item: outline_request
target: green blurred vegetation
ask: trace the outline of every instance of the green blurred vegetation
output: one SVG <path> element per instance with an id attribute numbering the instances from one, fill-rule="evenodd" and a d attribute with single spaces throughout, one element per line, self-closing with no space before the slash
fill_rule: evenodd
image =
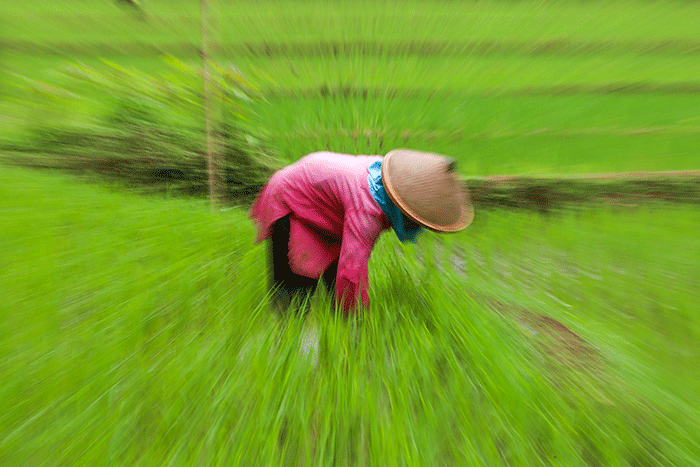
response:
<path id="1" fill-rule="evenodd" d="M 700 35 L 694 20 L 700 12 L 697 4 L 688 2 L 505 2 L 403 1 L 353 2 L 307 0 L 290 2 L 213 2 L 213 12 L 217 60 L 234 64 L 267 99 L 247 105 L 250 127 L 264 138 L 266 151 L 289 162 L 318 149 L 363 153 L 383 153 L 398 146 L 446 153 L 461 160 L 465 175 L 512 174 L 540 175 L 637 170 L 674 170 L 697 169 L 699 123 L 698 116 Z M 29 1 L 22 11 L 12 10 L 4 15 L 6 27 L 0 33 L 7 81 L 14 81 L 16 75 L 46 81 L 69 60 L 104 71 L 103 59 L 155 75 L 168 70 L 160 56 L 170 55 L 195 68 L 200 67 L 200 31 L 198 2 L 170 2 L 151 0 L 144 7 L 148 17 L 144 21 L 109 2 L 67 2 L 50 8 L 43 1 Z M 6 99 L 0 107 L 6 130 L 0 132 L 0 142 L 22 132 L 32 115 L 11 101 L 21 92 L 6 84 Z"/>
<path id="2" fill-rule="evenodd" d="M 68 66 L 56 73 L 51 81 L 24 80 L 19 84 L 26 97 L 18 102 L 28 110 L 26 129 L 7 145 L 13 151 L 46 156 L 33 162 L 55 167 L 88 169 L 123 179 L 129 182 L 167 184 L 169 189 L 207 192 L 207 177 L 202 90 L 202 76 L 200 71 L 173 57 L 166 57 L 167 73 L 149 74 L 109 62 L 103 64 L 104 71 L 78 64 Z M 260 140 L 245 124 L 249 118 L 248 103 L 262 98 L 258 90 L 233 66 L 222 66 L 215 63 L 209 72 L 212 90 L 212 120 L 216 168 L 227 197 L 255 193 L 271 174 L 276 166 Z"/>
<path id="3" fill-rule="evenodd" d="M 251 247 L 254 231 L 241 208 L 212 211 L 203 200 L 135 196 L 116 187 L 84 184 L 53 174 L 14 168 L 0 172 L 0 291 L 3 320 L 0 329 L 0 463 L 4 466 L 45 465 L 546 465 L 697 465 L 700 427 L 696 389 L 699 323 L 695 308 L 700 276 L 697 208 L 596 209 L 545 216 L 533 213 L 479 212 L 468 231 L 448 236 L 425 234 L 416 245 L 401 245 L 392 233 L 382 236 L 370 263 L 372 307 L 347 321 L 334 314 L 325 293 L 313 297 L 309 314 L 276 321 L 267 304 L 265 245 Z M 563 325 L 547 328 L 543 315 Z"/>

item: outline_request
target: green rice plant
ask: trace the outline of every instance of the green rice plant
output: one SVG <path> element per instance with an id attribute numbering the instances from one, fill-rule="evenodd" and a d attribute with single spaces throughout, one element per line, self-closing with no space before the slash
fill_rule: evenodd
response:
<path id="1" fill-rule="evenodd" d="M 275 154 L 288 162 L 318 149 L 377 154 L 399 146 L 446 153 L 461 160 L 466 174 L 552 174 L 644 170 L 696 169 L 698 64 L 697 4 L 593 2 L 584 5 L 570 2 L 405 2 L 389 1 L 352 3 L 307 0 L 299 2 L 221 3 L 217 9 L 221 39 L 217 46 L 220 59 L 232 62 L 255 81 L 268 102 L 246 104 L 252 130 L 239 133 L 240 138 L 251 135 L 262 141 L 254 153 Z M 108 2 L 79 4 L 80 16 L 70 1 L 58 6 L 32 0 L 19 11 L 7 11 L 0 37 L 4 45 L 4 76 L 9 80 L 13 73 L 49 84 L 54 80 L 51 70 L 61 67 L 67 55 L 100 73 L 113 73 L 103 59 L 148 75 L 173 77 L 173 69 L 159 57 L 169 53 L 196 70 L 199 64 L 200 14 L 197 2 L 148 1 L 148 22 L 137 21 Z M 184 142 L 201 141 L 201 109 L 183 117 L 181 107 L 169 108 L 167 114 L 155 109 L 162 151 L 196 159 L 200 155 Z M 47 125 L 63 129 L 66 118 L 79 119 L 59 106 L 33 114 L 9 101 L 21 96 L 20 90 L 4 85 L 6 101 L 0 100 L 0 139 L 13 141 L 43 118 Z M 34 148 L 51 151 L 58 134 Z M 134 147 L 140 140 L 136 134 L 124 148 Z M 145 143 L 145 148 L 158 154 L 159 149 Z"/>
<path id="2" fill-rule="evenodd" d="M 330 465 L 698 465 L 698 437 L 696 345 L 699 329 L 693 310 L 698 274 L 695 207 L 611 207 L 545 215 L 504 211 L 478 212 L 472 227 L 456 235 L 425 234 L 416 245 L 402 245 L 391 234 L 382 235 L 370 261 L 372 307 L 348 318 L 334 310 L 324 289 L 310 299 L 307 313 L 290 313 L 281 319 L 269 309 L 264 245 L 253 245 L 254 229 L 241 208 L 214 211 L 202 200 L 137 196 L 116 186 L 86 185 L 56 174 L 7 167 L 0 172 L 0 293 L 3 318 L 0 328 L 0 464 L 5 465 Z"/>
<path id="3" fill-rule="evenodd" d="M 56 165 L 92 168 L 128 179 L 150 182 L 165 181 L 184 184 L 187 189 L 207 178 L 204 158 L 203 109 L 200 97 L 202 84 L 198 70 L 172 57 L 167 57 L 170 73 L 158 75 L 150 75 L 109 62 L 105 71 L 77 64 L 66 67 L 50 84 L 26 79 L 25 91 L 35 97 L 29 103 L 32 108 L 29 118 L 28 137 L 17 146 L 24 151 L 41 152 L 61 160 Z M 246 123 L 249 119 L 247 107 L 252 100 L 262 98 L 256 88 L 235 68 L 214 65 L 212 71 L 215 93 L 211 96 L 219 111 L 215 116 L 214 138 L 219 142 L 217 149 L 220 175 L 229 192 L 247 192 L 260 186 L 271 172 L 271 159 L 254 128 Z"/>

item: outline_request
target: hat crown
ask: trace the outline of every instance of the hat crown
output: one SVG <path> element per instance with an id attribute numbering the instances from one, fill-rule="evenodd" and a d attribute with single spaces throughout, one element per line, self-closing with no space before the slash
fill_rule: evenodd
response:
<path id="1" fill-rule="evenodd" d="M 473 212 L 467 191 L 456 177 L 456 161 L 442 155 L 418 151 L 400 149 L 389 152 L 382 163 L 382 179 L 388 195 L 402 212 L 420 224 L 434 230 L 448 232 L 460 231 L 472 222 Z"/>

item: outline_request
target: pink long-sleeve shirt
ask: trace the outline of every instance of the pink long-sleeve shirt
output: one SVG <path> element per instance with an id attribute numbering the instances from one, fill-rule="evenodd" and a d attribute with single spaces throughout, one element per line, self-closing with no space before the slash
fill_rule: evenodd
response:
<path id="1" fill-rule="evenodd" d="M 271 234 L 273 223 L 290 213 L 289 259 L 291 270 L 295 273 L 317 280 L 334 260 L 339 259 L 335 295 L 336 300 L 346 312 L 356 309 L 358 296 L 364 306 L 369 306 L 368 287 L 368 262 L 373 248 L 381 232 L 390 228 L 390 223 L 370 192 L 368 182 L 368 167 L 373 161 L 381 160 L 382 156 L 356 156 L 327 152 L 318 152 L 307 155 L 295 163 L 276 172 L 259 193 L 248 215 L 256 222 L 258 229 L 256 243 L 260 243 Z"/>

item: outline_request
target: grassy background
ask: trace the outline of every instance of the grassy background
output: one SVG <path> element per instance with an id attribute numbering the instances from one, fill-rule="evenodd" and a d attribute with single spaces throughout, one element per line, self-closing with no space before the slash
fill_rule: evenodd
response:
<path id="1" fill-rule="evenodd" d="M 370 263 L 372 306 L 366 313 L 347 322 L 332 313 L 323 294 L 314 297 L 310 314 L 276 321 L 267 308 L 264 246 L 252 247 L 253 227 L 238 208 L 212 212 L 204 202 L 136 196 L 111 187 L 81 184 L 61 176 L 18 169 L 4 169 L 1 178 L 0 294 L 3 298 L 0 331 L 0 462 L 4 465 L 464 465 L 692 465 L 698 460 L 697 366 L 699 327 L 694 305 L 699 287 L 697 209 L 584 210 L 551 216 L 482 211 L 468 231 L 450 236 L 425 235 L 417 245 L 403 246 L 390 234 L 382 236 Z M 550 332 L 530 319 L 536 314 L 554 317 L 579 336 Z"/>
<path id="2" fill-rule="evenodd" d="M 267 93 L 268 102 L 255 107 L 259 129 L 268 135 L 275 153 L 289 161 L 319 149 L 364 153 L 384 153 L 397 146 L 447 153 L 461 160 L 466 175 L 581 173 L 596 171 L 697 169 L 699 119 L 698 115 L 700 35 L 694 21 L 700 12 L 696 4 L 675 2 L 437 2 L 307 2 L 214 2 L 216 58 L 231 61 Z M 52 80 L 52 70 L 74 60 L 99 67 L 102 57 L 154 73 L 164 68 L 157 57 L 165 52 L 197 64 L 200 28 L 198 2 L 148 1 L 146 19 L 108 2 L 64 2 L 58 6 L 37 0 L 27 2 L 21 11 L 5 5 L 0 34 L 5 83 L 0 90 L 7 97 L 0 109 L 5 131 L 0 131 L 0 139 L 13 139 L 34 116 L 11 102 L 19 93 L 12 85 L 14 74 Z"/>

